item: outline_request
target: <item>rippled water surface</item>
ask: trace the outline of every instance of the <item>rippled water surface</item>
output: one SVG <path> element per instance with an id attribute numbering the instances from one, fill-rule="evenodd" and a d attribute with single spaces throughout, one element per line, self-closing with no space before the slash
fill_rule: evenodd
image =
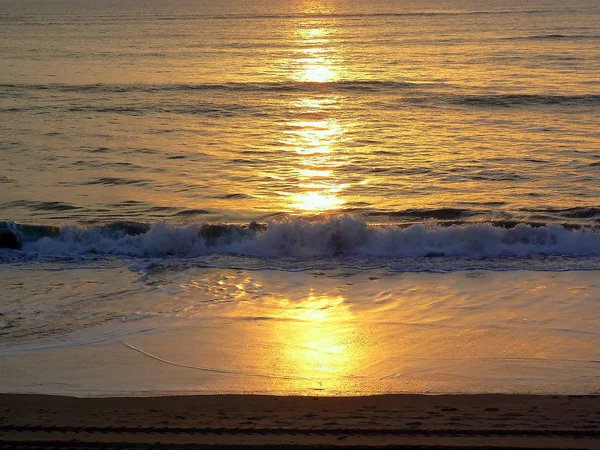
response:
<path id="1" fill-rule="evenodd" d="M 115 395 L 208 392 L 350 395 L 387 392 L 476 392 L 598 393 L 600 264 L 600 5 L 597 0 L 557 1 L 217 0 L 0 0 L 0 368 L 0 391 L 88 395 Z"/>
<path id="2" fill-rule="evenodd" d="M 413 2 L 336 0 L 275 2 L 129 2 L 118 3 L 0 0 L 0 147 L 1 219 L 31 224 L 105 223 L 117 220 L 190 222 L 263 222 L 278 216 L 349 212 L 370 223 L 411 222 L 425 220 L 508 220 L 593 225 L 598 223 L 600 154 L 600 7 L 597 2 Z"/>

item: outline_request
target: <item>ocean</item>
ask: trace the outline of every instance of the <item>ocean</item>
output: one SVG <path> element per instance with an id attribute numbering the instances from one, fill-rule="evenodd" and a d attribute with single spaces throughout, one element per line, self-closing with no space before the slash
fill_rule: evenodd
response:
<path id="1" fill-rule="evenodd" d="M 288 393 L 304 395 L 353 395 L 394 392 L 598 393 L 600 373 L 600 4 L 596 1 L 483 1 L 301 0 L 281 1 L 139 0 L 0 0 L 0 391 L 53 393 L 88 396 L 199 393 Z"/>

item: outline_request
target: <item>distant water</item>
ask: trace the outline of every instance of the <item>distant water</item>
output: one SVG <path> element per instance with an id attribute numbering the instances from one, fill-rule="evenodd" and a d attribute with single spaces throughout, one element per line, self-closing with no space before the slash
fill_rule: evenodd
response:
<path id="1" fill-rule="evenodd" d="M 314 291 L 322 283 L 319 276 L 334 280 L 327 299 L 346 289 L 347 276 L 364 282 L 383 273 L 395 278 L 385 288 L 373 284 L 353 295 L 351 310 L 393 292 L 396 313 L 406 293 L 400 287 L 406 272 L 541 271 L 550 273 L 535 280 L 545 287 L 554 281 L 553 272 L 573 272 L 562 277 L 556 292 L 579 292 L 568 300 L 593 324 L 598 323 L 598 286 L 592 280 L 600 271 L 600 3 L 598 1 L 174 0 L 0 0 L 0 287 L 6 295 L 0 311 L 0 336 L 13 336 L 7 345 L 10 352 L 17 344 L 55 338 L 54 345 L 75 331 L 163 315 L 191 318 L 178 293 L 204 282 L 211 291 L 197 294 L 208 303 L 220 301 L 222 291 L 244 285 L 257 272 L 270 281 L 271 270 L 287 274 L 271 281 L 273 289 Z M 524 311 L 531 292 L 522 274 L 514 274 L 521 289 L 500 288 L 484 309 L 491 318 L 509 297 Z M 562 329 L 579 336 L 581 323 L 567 320 L 559 308 L 551 313 L 553 328 L 538 325 L 549 334 L 546 344 L 560 340 Z M 448 317 L 461 318 L 462 286 L 452 291 Z M 275 294 L 259 274 L 251 303 Z M 592 348 L 581 356 L 593 373 L 597 359 Z M 158 294 L 159 310 L 143 307 L 143 299 Z M 311 294 L 294 292 L 311 310 Z M 562 346 L 561 358 L 577 345 L 576 339 Z M 586 334 L 587 343 L 598 341 L 598 333 Z M 86 337 L 87 343 L 106 335 L 102 332 Z M 271 314 L 253 311 L 244 320 Z M 571 391 L 586 391 L 589 379 Z M 486 289 L 475 289 L 470 298 L 477 299 Z M 435 308 L 421 322 L 437 318 Z"/>
<path id="2" fill-rule="evenodd" d="M 6 248 L 18 244 L 40 254 L 99 253 L 134 255 L 197 255 L 204 244 L 255 255 L 328 255 L 336 252 L 391 256 L 599 256 L 600 190 L 600 5 L 596 2 L 366 2 L 344 1 L 252 2 L 126 2 L 118 5 L 93 2 L 2 1 L 0 39 L 0 199 Z M 291 223 L 281 249 L 231 248 L 232 235 L 197 243 L 191 230 L 207 223 L 283 222 Z M 337 224 L 344 214 L 366 224 L 427 224 L 429 231 L 365 231 L 369 239 Z M 141 247 L 120 237 L 162 227 L 161 221 L 180 228 L 169 233 L 168 241 Z M 334 244 L 313 242 L 302 220 L 322 218 L 342 237 Z M 17 224 L 57 227 L 81 225 L 82 244 L 31 243 L 45 236 L 70 242 L 74 232 L 37 229 L 40 233 L 20 232 Z M 482 223 L 490 227 L 541 226 L 567 227 L 512 231 L 488 230 Z M 96 237 L 108 228 L 110 245 Z M 463 226 L 455 232 L 434 228 L 447 225 Z M 144 239 L 160 241 L 154 233 Z"/>
<path id="3" fill-rule="evenodd" d="M 495 1 L 473 2 L 324 1 L 256 2 L 226 1 L 127 2 L 0 0 L 0 170 L 2 219 L 37 225 L 109 223 L 114 220 L 243 223 L 305 213 L 351 213 L 370 223 L 410 222 L 429 219 L 481 221 L 500 220 L 597 226 L 600 215 L 600 5 L 595 1 Z"/>
<path id="4" fill-rule="evenodd" d="M 183 224 L 266 222 L 276 220 L 349 214 L 366 223 L 391 224 L 439 221 L 446 225 L 478 222 L 504 227 L 553 224 L 597 229 L 600 218 L 600 75 L 600 6 L 595 2 L 362 2 L 343 1 L 267 2 L 143 2 L 101 5 L 96 2 L 2 1 L 0 104 L 1 211 L 4 221 L 33 225 L 119 225 L 118 221 Z M 579 241 L 589 256 L 598 256 L 598 235 L 572 236 L 570 231 L 552 231 L 525 236 L 526 245 L 544 244 L 532 253 L 561 254 L 572 238 Z M 437 250 L 428 248 L 398 253 L 425 255 Z M 475 251 L 475 256 L 499 254 L 494 250 Z M 566 250 L 566 254 L 586 255 L 581 248 Z M 16 235 L 25 243 L 36 238 Z M 437 240 L 445 231 L 432 231 Z M 446 241 L 437 251 L 445 254 Z M 308 254 L 331 252 L 324 248 Z M 174 253 L 195 253 L 181 248 Z M 477 241 L 479 227 L 471 231 Z"/>

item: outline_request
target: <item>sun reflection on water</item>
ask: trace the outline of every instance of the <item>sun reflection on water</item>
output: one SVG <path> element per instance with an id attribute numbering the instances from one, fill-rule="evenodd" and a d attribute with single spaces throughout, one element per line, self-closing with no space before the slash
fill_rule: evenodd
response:
<path id="1" fill-rule="evenodd" d="M 344 131 L 340 125 L 333 119 L 322 121 L 304 122 L 303 126 L 295 128 L 290 136 L 291 148 L 302 158 L 294 169 L 298 183 L 299 192 L 290 193 L 291 203 L 294 210 L 320 212 L 337 209 L 343 206 L 345 202 L 338 194 L 346 187 L 336 181 L 336 170 L 340 169 L 344 162 L 339 156 L 335 145 L 340 139 Z"/>
<path id="2" fill-rule="evenodd" d="M 305 67 L 302 75 L 300 78 L 301 81 L 314 82 L 318 82 L 320 83 L 330 81 L 335 78 L 336 75 L 334 70 L 330 67 L 324 58 L 309 58 Z"/>
<path id="3" fill-rule="evenodd" d="M 289 206 L 293 212 L 301 213 L 316 212 L 321 213 L 342 208 L 346 202 L 341 196 L 342 192 L 347 186 L 338 182 L 337 178 L 345 163 L 345 159 L 340 152 L 340 145 L 347 131 L 346 127 L 340 123 L 336 113 L 339 109 L 339 96 L 325 92 L 298 99 L 290 104 L 294 118 L 286 123 L 284 143 L 288 149 L 300 157 L 293 169 L 296 188 L 293 192 L 288 192 Z M 299 50 L 297 57 L 288 65 L 293 69 L 291 73 L 292 78 L 299 82 L 316 83 L 325 83 L 340 80 L 344 70 L 339 50 L 331 39 L 338 31 L 330 20 L 322 19 L 309 19 L 298 22 L 295 34 Z M 316 6 L 310 2 L 305 7 L 312 9 Z"/>
<path id="4" fill-rule="evenodd" d="M 264 288 L 277 285 L 277 274 L 246 274 L 230 271 L 225 274 L 215 271 L 210 274 L 209 283 L 206 278 L 195 283 L 193 287 L 210 286 L 211 295 L 221 299 L 219 303 L 212 305 L 213 313 L 220 317 L 243 318 L 242 322 L 236 322 L 236 333 L 243 333 L 246 328 L 258 333 L 251 340 L 260 339 L 258 345 L 245 346 L 242 341 L 242 351 L 237 355 L 235 370 L 251 373 L 261 374 L 260 382 L 268 381 L 273 389 L 282 392 L 306 394 L 333 395 L 340 393 L 360 392 L 364 380 L 363 369 L 374 356 L 374 349 L 366 336 L 366 330 L 353 309 L 353 305 L 341 291 L 327 291 L 318 286 L 308 286 L 286 293 L 282 290 L 265 293 Z M 251 317 L 260 318 L 257 322 L 246 320 Z M 206 319 L 206 309 L 201 315 Z"/>
<path id="5" fill-rule="evenodd" d="M 336 191 L 330 190 L 331 193 L 321 192 L 312 192 L 294 195 L 294 205 L 298 210 L 317 212 L 322 212 L 340 208 L 345 202 L 336 196 Z"/>
<path id="6" fill-rule="evenodd" d="M 297 70 L 294 75 L 296 80 L 306 82 L 311 82 L 320 83 L 332 81 L 339 79 L 342 68 L 339 62 L 340 59 L 336 48 L 331 41 L 331 36 L 337 32 L 330 22 L 326 22 L 322 20 L 311 20 L 300 23 L 297 32 L 297 41 L 300 48 L 299 55 L 293 63 Z"/>
<path id="7" fill-rule="evenodd" d="M 281 348 L 282 354 L 277 356 L 289 367 L 293 367 L 298 379 L 297 386 L 286 385 L 288 390 L 306 390 L 306 380 L 310 380 L 309 389 L 330 392 L 341 391 L 357 381 L 356 376 L 359 371 L 359 363 L 364 357 L 364 349 L 356 340 L 353 322 L 354 316 L 348 304 L 343 296 L 316 295 L 312 293 L 300 302 L 281 299 L 279 306 L 279 312 L 275 333 L 286 337 L 286 345 Z"/>

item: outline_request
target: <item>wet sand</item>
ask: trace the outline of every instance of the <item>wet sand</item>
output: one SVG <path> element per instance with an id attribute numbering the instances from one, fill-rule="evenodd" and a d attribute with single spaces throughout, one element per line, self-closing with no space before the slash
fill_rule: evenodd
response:
<path id="1" fill-rule="evenodd" d="M 600 396 L 458 395 L 390 395 L 363 397 L 291 397 L 244 395 L 225 395 L 118 398 L 80 398 L 36 395 L 1 394 L 0 399 L 0 448 L 236 448 L 282 446 L 352 447 L 357 446 L 381 447 L 386 446 L 440 448 L 464 447 L 557 448 L 600 449 Z"/>

